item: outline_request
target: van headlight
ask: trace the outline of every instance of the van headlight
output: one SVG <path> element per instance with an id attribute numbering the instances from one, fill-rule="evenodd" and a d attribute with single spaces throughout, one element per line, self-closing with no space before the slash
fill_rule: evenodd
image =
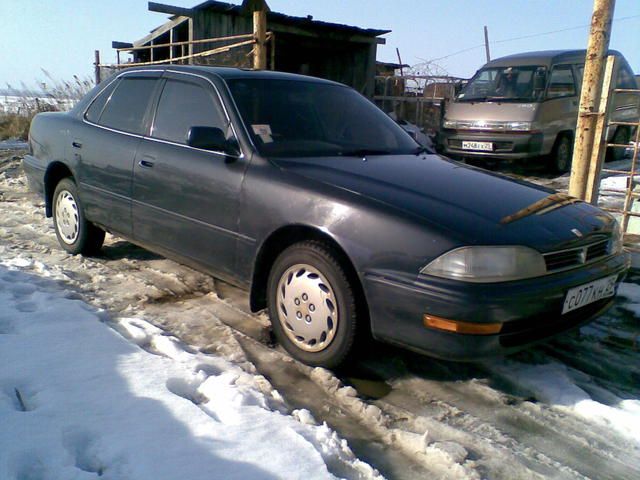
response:
<path id="1" fill-rule="evenodd" d="M 446 118 L 443 122 L 443 128 L 452 129 L 457 129 L 459 124 L 459 122 L 454 120 L 446 120 Z"/>
<path id="2" fill-rule="evenodd" d="M 419 271 L 422 274 L 470 282 L 483 283 L 508 281 L 529 278 L 543 275 L 547 272 L 543 256 L 538 252 L 530 248 L 522 246 L 470 246 L 455 249 L 440 256 Z"/>
<path id="3" fill-rule="evenodd" d="M 505 130 L 510 131 L 527 131 L 536 130 L 537 125 L 533 122 L 527 121 L 514 121 L 512 122 L 505 122 Z"/>

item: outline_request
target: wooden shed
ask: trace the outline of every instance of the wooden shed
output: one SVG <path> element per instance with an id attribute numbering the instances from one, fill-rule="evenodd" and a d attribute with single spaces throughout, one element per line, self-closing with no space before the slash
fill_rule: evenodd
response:
<path id="1" fill-rule="evenodd" d="M 142 50 L 131 50 L 134 63 L 157 61 L 182 63 L 186 61 L 176 59 L 212 49 L 210 42 L 197 43 L 198 40 L 252 34 L 254 30 L 253 11 L 259 8 L 266 10 L 266 28 L 269 33 L 267 48 L 267 68 L 286 72 L 307 74 L 341 82 L 351 86 L 366 95 L 373 96 L 376 68 L 376 52 L 378 44 L 384 44 L 385 40 L 379 37 L 391 30 L 371 29 L 314 20 L 311 16 L 297 17 L 271 11 L 263 0 L 246 0 L 240 5 L 210 0 L 191 8 L 186 8 L 151 2 L 148 10 L 171 15 L 170 19 L 143 38 L 133 43 L 113 42 L 113 48 L 146 47 Z M 246 45 L 213 55 L 190 58 L 188 63 L 210 64 L 252 68 L 251 52 L 254 47 L 250 40 Z M 235 38 L 216 43 L 217 46 L 234 43 Z"/>

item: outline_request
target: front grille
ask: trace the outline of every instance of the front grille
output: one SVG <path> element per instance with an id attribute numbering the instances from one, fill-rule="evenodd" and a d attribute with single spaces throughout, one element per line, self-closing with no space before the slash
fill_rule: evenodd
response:
<path id="1" fill-rule="evenodd" d="M 575 310 L 563 315 L 554 315 L 544 314 L 504 323 L 499 339 L 501 345 L 506 348 L 526 345 L 552 336 L 562 332 L 576 327 L 591 319 L 596 315 L 601 313 L 613 303 L 613 298 L 606 298 L 598 301 Z M 560 312 L 561 305 L 559 303 L 558 308 Z"/>
<path id="2" fill-rule="evenodd" d="M 548 272 L 552 272 L 575 267 L 598 260 L 610 254 L 610 241 L 606 239 L 588 245 L 560 251 L 543 254 Z"/>
<path id="3" fill-rule="evenodd" d="M 599 258 L 607 255 L 609 251 L 609 240 L 605 240 L 598 243 L 592 245 L 587 248 L 586 258 L 586 262 L 590 262 Z"/>

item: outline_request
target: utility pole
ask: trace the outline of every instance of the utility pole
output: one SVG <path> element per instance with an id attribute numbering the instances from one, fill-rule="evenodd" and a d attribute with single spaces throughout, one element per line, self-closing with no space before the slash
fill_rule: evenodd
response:
<path id="1" fill-rule="evenodd" d="M 95 62 L 94 61 L 95 68 L 94 72 L 95 78 L 95 84 L 97 85 L 102 82 L 101 81 L 101 75 L 100 58 L 100 54 L 99 50 L 95 50 L 94 54 L 94 58 Z"/>
<path id="2" fill-rule="evenodd" d="M 608 51 L 615 0 L 594 0 L 594 4 L 589 38 L 586 56 L 579 110 L 574 146 L 569 189 L 569 194 L 580 199 L 585 199 L 589 168 L 598 118 L 598 116 L 607 114 L 598 110 L 602 89 L 605 60 Z"/>
<path id="3" fill-rule="evenodd" d="M 400 68 L 400 72 L 401 76 L 404 76 L 403 68 L 403 64 L 401 58 L 400 53 L 398 48 L 396 48 L 397 57 L 399 62 Z"/>
<path id="4" fill-rule="evenodd" d="M 488 36 L 488 27 L 484 25 L 484 35 L 485 45 L 486 61 L 489 62 L 490 60 L 490 52 Z"/>

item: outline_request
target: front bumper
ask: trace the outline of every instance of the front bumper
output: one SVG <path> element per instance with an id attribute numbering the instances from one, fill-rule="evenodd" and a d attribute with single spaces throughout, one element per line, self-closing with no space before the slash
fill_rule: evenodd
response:
<path id="1" fill-rule="evenodd" d="M 516 160 L 537 157 L 543 154 L 543 133 L 517 132 L 504 133 L 500 132 L 488 132 L 469 130 L 459 130 L 443 129 L 439 136 L 440 147 L 445 155 L 456 157 L 490 158 L 508 160 Z M 462 141 L 489 142 L 493 143 L 493 151 L 467 150 L 462 148 Z"/>
<path id="2" fill-rule="evenodd" d="M 627 254 L 619 254 L 588 266 L 533 279 L 493 284 L 475 284 L 430 277 L 409 278 L 396 272 L 381 271 L 369 272 L 365 275 L 365 288 L 369 303 L 373 336 L 380 340 L 404 346 L 438 358 L 460 361 L 471 361 L 480 358 L 507 354 L 585 323 L 599 316 L 614 303 L 614 297 L 603 299 L 563 315 L 561 313 L 566 293 L 570 289 L 610 275 L 617 274 L 616 288 L 626 275 L 630 262 Z M 501 333 L 492 335 L 471 335 L 447 332 L 425 327 L 422 320 L 424 313 L 453 320 L 476 323 L 503 323 Z"/>

